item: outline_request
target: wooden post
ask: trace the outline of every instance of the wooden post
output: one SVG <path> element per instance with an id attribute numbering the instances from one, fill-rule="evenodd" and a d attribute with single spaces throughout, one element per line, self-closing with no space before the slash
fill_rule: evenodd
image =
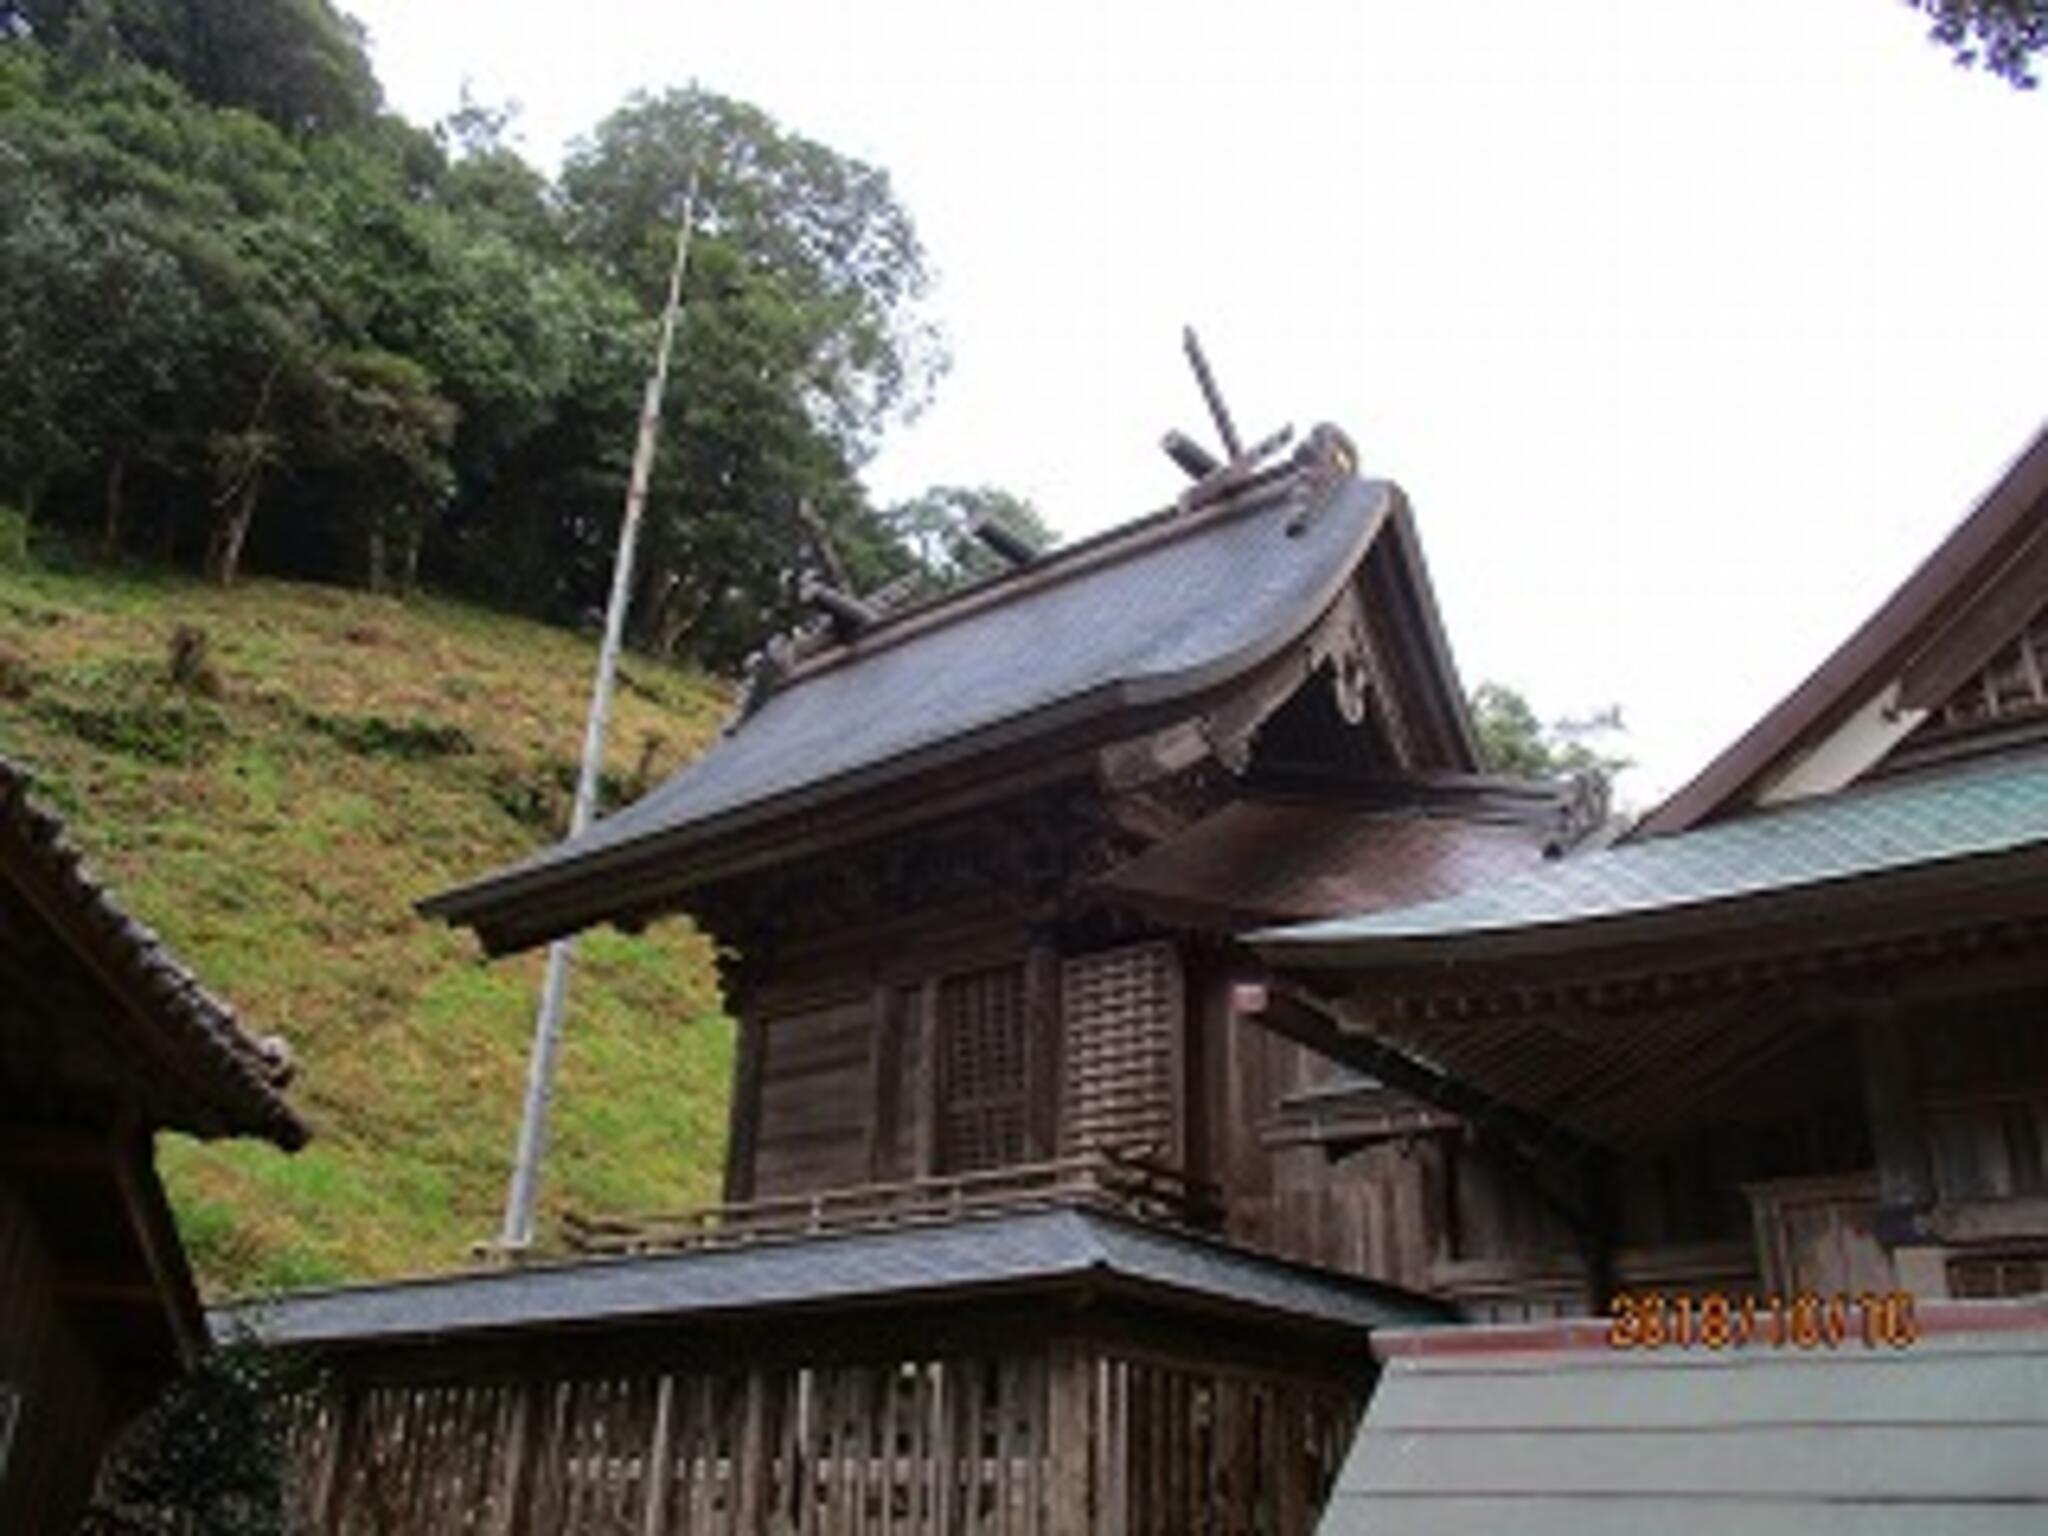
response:
<path id="1" fill-rule="evenodd" d="M 769 1529 L 772 1465 L 775 1448 L 770 1438 L 769 1385 L 766 1371 L 757 1366 L 747 1372 L 744 1416 L 735 1455 L 737 1475 L 736 1517 L 733 1528 L 740 1532 L 760 1532 Z"/>
<path id="2" fill-rule="evenodd" d="M 755 1185 L 755 1167 L 761 1109 L 762 1059 L 768 1044 L 761 1021 L 742 1015 L 738 1021 L 738 1033 L 729 1120 L 728 1156 L 724 1179 L 724 1200 L 731 1205 L 751 1200 Z"/>
<path id="3" fill-rule="evenodd" d="M 1313 1516 L 1307 1480 L 1307 1448 L 1302 1403 L 1296 1395 L 1283 1389 L 1272 1393 L 1269 1399 L 1274 1414 L 1268 1443 L 1277 1461 L 1275 1491 L 1276 1520 L 1275 1529 L 1279 1536 L 1310 1536 Z"/>
<path id="4" fill-rule="evenodd" d="M 918 997 L 916 1030 L 919 1042 L 917 1087 L 919 1112 L 915 1176 L 928 1177 L 938 1171 L 940 1140 L 939 1122 L 944 1101 L 938 1031 L 939 983 L 934 979 L 926 982 Z"/>
<path id="5" fill-rule="evenodd" d="M 1092 1529 L 1090 1448 L 1089 1375 L 1094 1363 L 1091 1352 L 1081 1340 L 1057 1339 L 1050 1346 L 1048 1398 L 1050 1485 L 1047 1501 L 1052 1532 L 1085 1532 Z"/>
<path id="6" fill-rule="evenodd" d="M 650 1447 L 644 1509 L 641 1522 L 642 1536 L 660 1536 L 664 1528 L 674 1461 L 673 1437 L 674 1393 L 674 1376 L 664 1373 L 658 1381 Z"/>
<path id="7" fill-rule="evenodd" d="M 1889 1248 L 1927 1241 L 1925 1215 L 1935 1202 L 1936 1193 L 1924 1122 L 1917 1094 L 1911 1048 L 1904 1024 L 1893 1007 L 1876 1003 L 1857 1010 L 1856 1035 L 1862 1074 L 1865 1105 L 1878 1177 L 1877 1239 Z"/>
<path id="8" fill-rule="evenodd" d="M 340 1492 L 351 1453 L 360 1399 L 360 1389 L 344 1381 L 336 1387 L 332 1432 L 328 1435 L 310 1494 L 311 1529 L 323 1536 L 340 1530 L 341 1512 Z"/>
<path id="9" fill-rule="evenodd" d="M 1023 991 L 1025 1027 L 1026 1159 L 1032 1162 L 1057 1156 L 1060 1121 L 1063 1023 L 1060 996 L 1060 962 L 1050 934 L 1035 930 L 1030 938 L 1024 966 Z"/>
<path id="10" fill-rule="evenodd" d="M 884 1182 L 899 1176 L 903 1031 L 899 989 L 882 983 L 873 990 L 870 1057 L 870 1094 L 874 1109 L 869 1123 L 867 1176 L 871 1182 Z"/>
<path id="11" fill-rule="evenodd" d="M 536 1463 L 534 1444 L 543 1414 L 545 1383 L 531 1379 L 518 1387 L 510 1408 L 505 1460 L 499 1471 L 498 1488 L 495 1501 L 498 1514 L 494 1536 L 533 1536 L 532 1508 Z"/>

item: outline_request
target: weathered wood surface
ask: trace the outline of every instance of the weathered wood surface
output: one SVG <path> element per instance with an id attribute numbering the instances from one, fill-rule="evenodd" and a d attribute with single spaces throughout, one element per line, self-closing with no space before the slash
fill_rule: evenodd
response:
<path id="1" fill-rule="evenodd" d="M 86 1496 L 112 1425 L 115 1407 L 105 1369 L 68 1314 L 62 1289 L 66 1276 L 49 1251 L 40 1225 L 17 1190 L 13 1173 L 0 1168 L 0 1380 L 21 1393 L 0 1489 L 0 1531 L 31 1531 L 46 1517 L 69 1522 Z"/>
<path id="2" fill-rule="evenodd" d="M 1215 1206 L 1215 1192 L 1172 1166 L 1106 1149 L 1062 1158 L 953 1175 L 818 1190 L 814 1193 L 678 1211 L 596 1217 L 569 1212 L 564 1223 L 566 1240 L 579 1253 L 625 1253 L 720 1246 L 836 1231 L 917 1224 L 982 1212 L 1055 1205 L 1082 1205 L 1186 1225 L 1205 1225 Z"/>
<path id="3" fill-rule="evenodd" d="M 828 1364 L 425 1383 L 339 1379 L 326 1395 L 304 1403 L 291 1443 L 303 1506 L 320 1536 L 541 1536 L 681 1536 L 681 1532 L 783 1536 L 1164 1536 L 1193 1531 L 1284 1536 L 1306 1533 L 1327 1492 L 1359 1414 L 1359 1395 L 1349 1388 L 1123 1345 L 1064 1339 L 1018 1352 Z"/>

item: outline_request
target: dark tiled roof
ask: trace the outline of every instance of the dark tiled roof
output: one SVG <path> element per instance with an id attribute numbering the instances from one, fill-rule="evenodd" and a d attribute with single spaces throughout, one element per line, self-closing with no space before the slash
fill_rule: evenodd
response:
<path id="1" fill-rule="evenodd" d="M 428 899 L 425 911 L 469 922 L 562 874 L 608 866 L 605 855 L 625 848 L 675 850 L 730 829 L 785 815 L 987 751 L 1194 697 L 1230 682 L 1301 637 L 1340 591 L 1389 517 L 1405 517 L 1399 491 L 1382 482 L 1345 478 L 1330 486 L 1303 516 L 1306 476 L 1282 477 L 1231 506 L 1157 518 L 1043 558 L 1032 566 L 931 608 L 890 618 L 841 647 L 805 663 L 705 754 L 644 798 L 572 839 L 466 887 Z"/>
<path id="2" fill-rule="evenodd" d="M 901 1303 L 915 1298 L 1098 1280 L 1118 1280 L 1187 1297 L 1347 1329 L 1433 1321 L 1443 1310 L 1421 1297 L 1092 1211 L 1057 1209 L 995 1215 L 944 1224 L 847 1233 L 729 1248 L 599 1259 L 380 1285 L 302 1292 L 216 1312 L 216 1333 L 248 1328 L 276 1343 L 337 1345 L 521 1327 L 699 1321 L 804 1305 Z"/>
<path id="3" fill-rule="evenodd" d="M 1448 958 L 1464 943 L 1509 935 L 1558 937 L 1619 920 L 1714 906 L 2013 852 L 2048 843 L 2048 753 L 1956 764 L 1751 813 L 1681 834 L 1624 844 L 1557 861 L 1538 873 L 1474 889 L 1442 901 L 1259 932 L 1251 937 L 1275 962 Z"/>
<path id="4" fill-rule="evenodd" d="M 1922 1338 L 1909 1348 L 1866 1348 L 1859 1335 L 1839 1349 L 1613 1350 L 1600 1335 L 1579 1348 L 1530 1352 L 1471 1349 L 1393 1355 L 1319 1527 L 1324 1536 L 1496 1536 L 1630 1536 L 1649 1531 L 1687 1536 L 1897 1536 L 1926 1532 L 2017 1535 L 2048 1530 L 2048 1329 Z M 1438 1334 L 1431 1343 L 1457 1344 L 1493 1329 Z"/>
<path id="5" fill-rule="evenodd" d="M 210 1112 L 182 1130 L 261 1135 L 290 1150 L 304 1144 L 308 1131 L 284 1099 L 282 1090 L 291 1073 L 282 1042 L 252 1038 L 228 1004 L 209 993 L 151 929 L 125 913 L 89 868 L 57 818 L 31 801 L 29 772 L 0 757 L 0 821 L 25 864 L 7 873 L 17 884 L 33 885 L 72 913 L 93 952 L 85 958 L 118 989 L 140 1025 L 156 1032 L 152 1044 L 188 1064 Z"/>

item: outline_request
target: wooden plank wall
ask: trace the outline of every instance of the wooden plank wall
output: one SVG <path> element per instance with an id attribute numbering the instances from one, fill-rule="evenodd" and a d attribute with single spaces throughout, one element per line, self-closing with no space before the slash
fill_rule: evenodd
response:
<path id="1" fill-rule="evenodd" d="M 1227 956 L 1190 970 L 1190 1015 L 1198 1073 L 1195 1124 L 1204 1128 L 1194 1170 L 1219 1185 L 1225 1209 L 1225 1233 L 1235 1241 L 1300 1260 L 1419 1289 L 1428 1286 L 1430 1266 L 1444 1245 L 1442 1153 L 1434 1144 L 1372 1149 L 1332 1163 L 1317 1147 L 1276 1150 L 1263 1143 L 1259 1132 L 1287 1095 L 1326 1081 L 1336 1069 L 1328 1060 L 1230 1012 Z"/>
<path id="2" fill-rule="evenodd" d="M 1338 1387 L 1170 1356 L 1112 1350 L 1088 1362 L 1090 1462 L 1100 1470 L 1093 1489 L 1094 1530 L 1119 1536 L 1180 1536 L 1186 1532 L 1291 1534 L 1310 1530 L 1334 1483 L 1363 1407 L 1359 1395 Z"/>
<path id="3" fill-rule="evenodd" d="M 426 1384 L 353 1384 L 303 1403 L 292 1443 L 307 1526 L 322 1536 L 741 1536 L 1078 1536 L 1167 1536 L 1187 1532 L 1306 1536 L 1335 1476 L 1362 1407 L 1362 1394 L 1343 1385 L 1134 1348 L 1059 1341 L 1025 1351 L 942 1358 Z"/>
<path id="4" fill-rule="evenodd" d="M 6 1466 L 0 1469 L 0 1531 L 68 1530 L 89 1489 L 111 1429 L 112 1404 L 101 1366 L 67 1316 L 58 1288 L 59 1278 L 34 1217 L 8 1174 L 0 1174 L 0 1377 L 21 1392 L 21 1403 Z"/>
<path id="5" fill-rule="evenodd" d="M 831 1536 L 1039 1536 L 1052 1532 L 1047 1355 L 1015 1355 L 453 1384 L 356 1386 L 303 1405 L 294 1444 L 304 1505 L 315 1530 L 340 1536 L 436 1536 L 446 1532 L 578 1536 L 711 1533 Z"/>
<path id="6" fill-rule="evenodd" d="M 767 1198 L 868 1182 L 875 1100 L 872 1061 L 876 1012 L 872 994 L 864 988 L 860 993 L 794 1012 L 762 1018 L 751 1026 L 759 1030 L 759 1120 L 754 1132 L 752 1197 Z"/>

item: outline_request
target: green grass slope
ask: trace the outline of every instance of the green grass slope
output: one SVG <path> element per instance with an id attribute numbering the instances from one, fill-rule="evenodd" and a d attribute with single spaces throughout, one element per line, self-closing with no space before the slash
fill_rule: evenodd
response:
<path id="1" fill-rule="evenodd" d="M 495 1230 L 516 1123 L 540 964 L 537 955 L 484 964 L 472 939 L 417 917 L 413 900 L 535 848 L 564 820 L 596 648 L 577 635 L 432 599 L 392 600 L 316 586 L 254 581 L 229 593 L 170 576 L 0 565 L 0 749 L 35 768 L 42 790 L 122 900 L 258 1030 L 283 1033 L 299 1059 L 293 1097 L 314 1128 L 313 1144 L 290 1158 L 258 1145 L 163 1140 L 160 1160 L 194 1265 L 211 1294 L 450 1268 Z M 548 1210 L 675 1206 L 716 1198 L 731 1047 L 706 940 L 678 920 L 635 939 L 599 931 L 579 948 L 544 1196 Z M 606 778 L 620 790 L 668 772 L 714 734 L 726 703 L 708 682 L 629 661 L 615 711 Z M 173 686 L 166 654 L 179 626 L 203 629 L 216 688 Z"/>

